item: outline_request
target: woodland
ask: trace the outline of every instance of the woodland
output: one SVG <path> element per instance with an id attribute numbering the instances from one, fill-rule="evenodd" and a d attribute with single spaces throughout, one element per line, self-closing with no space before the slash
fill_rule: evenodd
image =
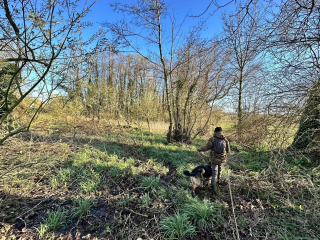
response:
<path id="1" fill-rule="evenodd" d="M 207 1 L 198 15 L 189 12 L 181 19 L 169 0 L 135 0 L 103 3 L 106 9 L 112 9 L 119 19 L 101 18 L 99 29 L 89 36 L 88 29 L 98 23 L 90 22 L 89 15 L 99 1 L 67 0 L 1 0 L 0 6 L 0 239 L 236 239 L 320 239 L 320 233 L 320 24 L 320 2 L 315 0 L 249 0 Z M 196 191 L 196 196 L 192 197 L 189 179 L 182 172 L 208 163 L 208 154 L 198 154 L 196 149 L 206 144 L 217 126 L 222 127 L 231 147 L 217 192 L 213 194 L 206 180 Z M 221 18 L 222 26 L 219 32 L 209 34 L 208 25 L 216 14 Z"/>

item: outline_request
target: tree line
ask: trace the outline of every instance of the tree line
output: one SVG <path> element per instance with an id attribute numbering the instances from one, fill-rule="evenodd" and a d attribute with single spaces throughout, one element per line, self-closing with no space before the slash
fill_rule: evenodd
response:
<path id="1" fill-rule="evenodd" d="M 5 0 L 0 4 L 2 13 L 0 30 L 4 40 L 1 46 L 0 103 L 1 143 L 11 136 L 30 128 L 30 124 L 25 125 L 11 124 L 21 117 L 13 114 L 26 97 L 31 95 L 35 99 L 41 99 L 37 109 L 25 109 L 29 114 L 29 124 L 36 118 L 43 108 L 49 104 L 58 89 L 63 90 L 63 97 L 79 109 L 79 114 L 98 119 L 124 117 L 128 122 L 138 118 L 144 121 L 162 120 L 168 122 L 167 140 L 189 142 L 199 135 L 210 121 L 217 108 L 238 113 L 236 126 L 238 139 L 245 138 L 244 130 L 254 125 L 252 131 L 270 131 L 270 123 L 274 129 L 279 129 L 281 124 L 298 124 L 299 128 L 295 137 L 294 146 L 302 149 L 315 145 L 319 130 L 319 17 L 320 7 L 317 1 L 288 0 L 281 3 L 256 1 L 228 2 L 236 6 L 232 12 L 222 14 L 224 28 L 220 34 L 209 39 L 202 38 L 205 24 L 199 23 L 186 32 L 182 30 L 183 21 L 179 22 L 165 1 L 160 0 L 136 1 L 130 4 L 111 4 L 115 11 L 125 14 L 128 18 L 114 22 L 109 19 L 102 23 L 102 28 L 88 41 L 81 40 L 81 32 L 91 24 L 83 20 L 91 7 L 85 7 L 77 13 L 73 13 L 76 8 L 76 1 L 44 1 L 39 5 L 32 2 L 18 1 L 13 5 L 13 1 Z M 216 2 L 203 9 L 215 14 L 224 7 Z M 273 123 L 268 122 L 269 116 L 273 116 Z"/>

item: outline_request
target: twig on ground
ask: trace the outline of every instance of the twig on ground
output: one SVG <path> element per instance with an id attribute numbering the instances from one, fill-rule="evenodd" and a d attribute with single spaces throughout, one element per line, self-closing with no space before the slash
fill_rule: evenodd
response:
<path id="1" fill-rule="evenodd" d="M 149 216 L 142 214 L 141 214 L 134 211 L 126 207 L 124 208 L 129 211 L 130 211 L 130 212 L 140 216 L 147 217 Z"/>

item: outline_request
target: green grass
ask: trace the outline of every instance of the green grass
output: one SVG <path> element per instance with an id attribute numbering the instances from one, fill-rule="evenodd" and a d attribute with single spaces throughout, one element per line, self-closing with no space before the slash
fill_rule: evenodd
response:
<path id="1" fill-rule="evenodd" d="M 246 166 L 247 169 L 256 170 L 260 171 L 268 167 L 270 158 L 270 156 L 269 152 L 254 152 L 246 151 L 242 151 L 238 154 L 242 162 L 243 161 Z"/>
<path id="2" fill-rule="evenodd" d="M 91 199 L 83 198 L 79 198 L 75 200 L 75 204 L 72 209 L 73 215 L 74 216 L 81 218 L 84 217 L 89 216 L 90 212 L 91 209 L 93 205 L 93 200 Z"/>
<path id="3" fill-rule="evenodd" d="M 66 169 L 61 170 L 57 176 L 51 179 L 51 183 L 52 187 L 60 186 L 67 187 L 68 181 L 69 183 L 72 177 L 72 173 L 70 169 L 68 168 Z"/>
<path id="4" fill-rule="evenodd" d="M 164 163 L 168 163 L 172 164 L 176 167 L 178 167 L 184 164 L 195 162 L 193 161 L 199 157 L 196 153 L 196 147 L 183 144 L 175 145 L 173 144 L 169 145 L 159 144 L 155 145 L 145 144 L 144 145 L 140 147 L 140 151 L 143 152 L 147 153 L 149 157 L 158 162 Z"/>
<path id="5" fill-rule="evenodd" d="M 128 196 L 126 196 L 126 197 L 121 199 L 117 202 L 117 206 L 120 207 L 124 206 L 130 203 L 132 199 Z"/>
<path id="6" fill-rule="evenodd" d="M 172 238 L 176 238 L 180 239 L 183 237 L 185 237 L 193 235 L 196 233 L 196 228 L 192 224 L 189 219 L 189 217 L 185 214 L 176 213 L 175 215 L 166 217 L 162 220 L 160 222 L 160 230 L 162 230 L 164 234 L 164 235 L 172 239 Z"/>
<path id="7" fill-rule="evenodd" d="M 57 175 L 51 178 L 51 186 L 55 187 L 58 186 L 66 187 L 72 185 L 77 187 L 82 193 L 89 194 L 95 192 L 100 188 L 102 180 L 102 176 L 117 179 L 124 176 L 128 177 L 133 175 L 137 175 L 145 168 L 138 166 L 134 166 L 137 164 L 133 158 L 122 158 L 117 155 L 106 152 L 102 152 L 94 148 L 82 148 L 72 155 L 72 156 L 68 162 L 64 164 L 65 168 L 61 170 Z M 148 164 L 158 172 L 162 174 L 166 173 L 169 170 L 159 163 L 153 164 L 151 160 Z"/>
<path id="8" fill-rule="evenodd" d="M 124 154 L 120 146 L 118 145 L 113 144 L 111 145 L 112 144 L 105 145 L 107 144 L 103 145 L 103 149 L 101 146 L 102 149 L 100 150 L 104 150 L 110 155 L 115 155 L 120 156 Z"/>
<path id="9" fill-rule="evenodd" d="M 44 221 L 44 223 L 40 226 L 40 230 L 38 230 L 39 234 L 43 234 L 48 231 L 48 232 L 52 231 L 56 231 L 59 227 L 64 225 L 66 224 L 66 220 L 67 214 L 68 212 L 61 208 L 57 208 L 59 209 L 55 211 L 49 211 L 47 212 L 48 216 L 47 217 Z"/>
<path id="10" fill-rule="evenodd" d="M 154 133 L 146 131 L 134 130 L 131 137 L 135 140 L 138 141 L 146 143 L 157 144 L 166 144 L 167 142 L 166 138 L 164 134 Z"/>
<path id="11" fill-rule="evenodd" d="M 121 174 L 121 171 L 118 167 L 114 166 L 113 167 L 112 166 L 108 172 L 108 174 L 109 174 L 111 178 L 119 178 Z"/>
<path id="12" fill-rule="evenodd" d="M 192 199 L 188 199 L 185 203 L 182 208 L 182 212 L 188 216 L 190 220 L 192 220 L 196 226 L 203 230 L 212 228 L 215 224 L 217 225 L 222 223 L 222 217 L 220 207 L 215 203 L 210 202 L 209 200 L 205 199 L 203 201 L 198 199 L 199 198 L 194 198 Z"/>
<path id="13" fill-rule="evenodd" d="M 179 207 L 184 206 L 182 205 L 186 203 L 185 202 L 192 198 L 192 195 L 190 189 L 182 189 L 174 187 L 171 187 L 172 191 L 175 193 L 174 196 L 173 201 L 177 207 Z"/>
<path id="14" fill-rule="evenodd" d="M 160 178 L 159 176 L 157 177 L 152 176 L 148 177 L 144 177 L 141 182 L 140 187 L 142 187 L 146 189 L 147 190 L 156 190 L 159 186 Z"/>
<path id="15" fill-rule="evenodd" d="M 190 185 L 189 181 L 185 178 L 180 178 L 178 179 L 177 180 L 177 186 L 179 186 L 181 188 L 188 188 Z"/>
<path id="16" fill-rule="evenodd" d="M 174 196 L 172 189 L 171 189 L 167 187 L 159 187 L 159 189 L 157 191 L 158 196 L 163 200 L 165 201 L 172 200 Z"/>
<path id="17" fill-rule="evenodd" d="M 320 195 L 320 170 L 311 164 L 307 156 L 301 154 L 294 156 L 295 154 L 278 156 L 276 151 L 270 152 L 265 146 L 257 147 L 254 152 L 233 142 L 231 145 L 233 152 L 228 158 L 229 169 L 223 167 L 221 184 L 217 202 L 211 197 L 209 188 L 205 185 L 196 199 L 191 197 L 189 178 L 182 174 L 184 170 L 191 170 L 198 165 L 206 163 L 196 154 L 196 148 L 205 144 L 206 140 L 197 139 L 191 146 L 177 143 L 166 144 L 165 135 L 142 132 L 138 130 L 128 129 L 135 133 L 113 134 L 102 136 L 87 136 L 93 142 L 76 149 L 72 153 L 67 144 L 60 143 L 53 146 L 53 155 L 43 156 L 39 153 L 34 157 L 32 151 L 23 150 L 26 154 L 18 153 L 20 158 L 0 159 L 0 175 L 8 167 L 23 164 L 19 171 L 12 170 L 12 174 L 5 175 L 6 189 L 10 189 L 16 195 L 36 189 L 39 178 L 34 178 L 34 173 L 44 177 L 38 184 L 51 194 L 68 191 L 70 198 L 76 199 L 70 211 L 71 218 L 67 220 L 67 212 L 61 208 L 56 211 L 48 212 L 48 217 L 42 221 L 37 231 L 39 238 L 58 237 L 47 233 L 57 231 L 63 224 L 70 230 L 78 219 L 92 220 L 96 215 L 95 211 L 91 211 L 95 198 L 110 198 L 109 204 L 112 209 L 116 209 L 121 217 L 112 225 L 101 222 L 100 229 L 105 232 L 107 238 L 111 236 L 121 239 L 139 235 L 142 230 L 137 222 L 135 214 L 128 215 L 124 208 L 126 207 L 137 213 L 150 216 L 157 213 L 160 218 L 160 230 L 155 224 L 149 238 L 159 236 L 159 230 L 162 238 L 181 238 L 196 234 L 196 230 L 216 233 L 221 239 L 234 237 L 229 232 L 218 234 L 224 224 L 230 224 L 226 219 L 231 213 L 229 190 L 226 181 L 229 177 L 236 206 L 245 210 L 237 212 L 238 227 L 247 235 L 251 225 L 254 236 L 265 236 L 267 231 L 271 239 L 316 239 L 319 234 L 319 218 L 317 201 Z M 0 209 L 7 214 L 20 211 L 10 207 Z M 116 196 L 112 190 L 116 184 L 121 188 Z M 146 218 L 140 221 L 146 221 L 149 227 L 153 222 Z M 258 219 L 256 225 L 250 224 Z M 270 164 L 270 159 L 274 161 L 274 165 Z M 125 195 L 129 190 L 131 195 Z M 249 211 L 255 211 L 256 216 Z M 170 171 L 170 178 L 166 176 Z M 12 184 L 18 185 L 15 189 Z"/>
<path id="18" fill-rule="evenodd" d="M 141 197 L 141 202 L 144 207 L 148 207 L 149 203 L 150 205 L 151 200 L 149 194 L 150 193 L 147 193 L 142 196 Z"/>

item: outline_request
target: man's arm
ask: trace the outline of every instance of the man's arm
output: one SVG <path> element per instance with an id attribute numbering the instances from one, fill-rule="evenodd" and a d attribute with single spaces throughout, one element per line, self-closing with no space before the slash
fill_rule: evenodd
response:
<path id="1" fill-rule="evenodd" d="M 226 151 L 227 153 L 231 153 L 230 145 L 228 140 L 226 139 L 225 138 L 226 144 Z"/>
<path id="2" fill-rule="evenodd" d="M 211 150 L 213 145 L 212 146 L 213 142 L 212 144 L 212 139 L 210 138 L 205 146 L 203 146 L 197 149 L 197 151 L 201 152 L 202 151 L 206 151 Z"/>

